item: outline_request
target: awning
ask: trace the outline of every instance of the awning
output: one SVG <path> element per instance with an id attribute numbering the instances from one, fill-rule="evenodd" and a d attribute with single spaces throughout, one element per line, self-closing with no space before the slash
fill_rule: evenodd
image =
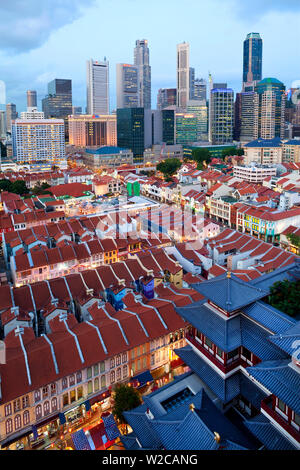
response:
<path id="1" fill-rule="evenodd" d="M 1 443 L 1 448 L 6 447 L 16 442 L 25 437 L 30 435 L 32 432 L 32 427 L 29 428 L 29 429 L 15 433 L 13 436 L 9 437 L 3 441 Z"/>
<path id="2" fill-rule="evenodd" d="M 148 385 L 154 381 L 154 380 L 149 370 L 148 370 L 144 372 L 140 374 L 139 374 L 134 377 L 130 379 L 130 383 L 132 383 L 134 387 L 139 388 L 144 387 L 142 386 Z"/>
<path id="3" fill-rule="evenodd" d="M 86 409 L 86 411 L 89 411 L 91 409 L 91 405 L 89 400 L 88 400 L 83 403 Z"/>
<path id="4" fill-rule="evenodd" d="M 107 391 L 103 392 L 96 396 L 89 399 L 89 400 L 91 406 L 98 402 L 102 401 L 109 397 L 111 394 L 109 390 L 105 390 Z"/>
<path id="5" fill-rule="evenodd" d="M 62 425 L 66 423 L 66 418 L 64 413 L 59 413 L 59 418 L 61 426 Z"/>

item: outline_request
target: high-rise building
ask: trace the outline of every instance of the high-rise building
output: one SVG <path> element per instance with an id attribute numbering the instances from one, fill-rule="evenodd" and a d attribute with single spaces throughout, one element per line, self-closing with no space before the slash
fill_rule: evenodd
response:
<path id="1" fill-rule="evenodd" d="M 17 119 L 12 123 L 12 133 L 13 155 L 17 160 L 19 162 L 50 161 L 54 163 L 59 160 L 65 159 L 65 142 L 64 121 L 59 119 L 43 119 L 39 120 Z"/>
<path id="2" fill-rule="evenodd" d="M 208 113 L 207 104 L 206 100 L 189 100 L 187 107 L 187 113 L 195 115 L 197 119 L 197 141 L 203 140 L 207 140 L 208 124 Z"/>
<path id="3" fill-rule="evenodd" d="M 16 105 L 12 103 L 8 103 L 7 105 L 6 103 L 6 128 L 7 132 L 11 133 L 12 127 L 12 121 L 16 119 L 17 117 Z"/>
<path id="4" fill-rule="evenodd" d="M 258 95 L 258 136 L 264 139 L 272 139 L 276 137 L 284 138 L 285 118 L 285 104 L 286 100 L 284 84 L 275 78 L 265 78 L 255 85 L 255 91 Z"/>
<path id="5" fill-rule="evenodd" d="M 177 105 L 179 108 L 186 109 L 187 103 L 189 99 L 189 82 L 190 78 L 189 55 L 189 44 L 185 42 L 177 45 Z"/>
<path id="6" fill-rule="evenodd" d="M 176 113 L 176 144 L 185 144 L 192 143 L 197 141 L 198 127 L 198 121 L 197 117 L 193 114 L 183 113 Z"/>
<path id="7" fill-rule="evenodd" d="M 258 119 L 259 105 L 258 94 L 254 92 L 244 92 L 240 94 L 241 100 L 241 111 L 240 134 L 239 139 L 243 142 L 250 142 L 256 140 L 258 137 Z"/>
<path id="8" fill-rule="evenodd" d="M 23 120 L 32 120 L 37 119 L 39 120 L 44 119 L 44 112 L 42 112 L 38 111 L 36 107 L 28 107 L 26 112 L 21 112 L 21 114 L 20 118 Z"/>
<path id="9" fill-rule="evenodd" d="M 231 143 L 233 140 L 234 114 L 234 94 L 233 89 L 227 88 L 227 84 L 220 83 L 218 84 L 214 84 L 214 88 L 211 90 L 210 97 L 210 108 L 211 130 L 211 143 L 219 145 L 222 144 Z"/>
<path id="10" fill-rule="evenodd" d="M 135 108 L 127 108 L 117 109 L 117 145 L 122 148 L 130 149 L 133 153 L 134 161 L 138 163 L 143 161 L 143 157 L 145 146 L 145 108 L 137 107 Z"/>
<path id="11" fill-rule="evenodd" d="M 147 109 L 151 109 L 151 67 L 149 61 L 149 52 L 148 41 L 144 39 L 136 41 L 136 46 L 134 50 L 134 65 L 138 67 L 138 79 L 139 101 L 139 105 Z"/>
<path id="12" fill-rule="evenodd" d="M 37 92 L 33 90 L 28 90 L 27 93 L 27 107 L 30 108 L 36 108 L 37 106 Z"/>
<path id="13" fill-rule="evenodd" d="M 163 130 L 162 135 L 162 142 L 163 142 L 167 145 L 174 145 L 175 143 L 175 110 L 169 109 L 163 109 L 162 112 L 162 126 Z"/>
<path id="14" fill-rule="evenodd" d="M 82 107 L 78 106 L 72 106 L 72 115 L 81 115 L 82 113 Z"/>
<path id="15" fill-rule="evenodd" d="M 0 110 L 0 139 L 5 139 L 6 137 L 6 117 L 5 112 L 4 110 Z"/>
<path id="16" fill-rule="evenodd" d="M 117 109 L 128 108 L 135 108 L 139 107 L 139 69 L 137 66 L 128 64 L 117 64 L 116 69 L 116 80 L 117 102 Z"/>
<path id="17" fill-rule="evenodd" d="M 236 97 L 234 107 L 234 125 L 233 136 L 233 140 L 238 141 L 240 138 L 241 128 L 241 124 L 242 104 L 242 100 L 241 93 L 236 93 Z"/>
<path id="18" fill-rule="evenodd" d="M 176 106 L 177 93 L 177 89 L 175 88 L 169 88 L 165 89 L 160 89 L 158 90 L 157 101 L 157 109 L 162 109 L 166 108 L 170 106 Z"/>
<path id="19" fill-rule="evenodd" d="M 202 79 L 195 79 L 194 86 L 194 95 L 193 99 L 196 100 L 206 100 L 207 98 L 207 87 L 206 80 Z"/>
<path id="20" fill-rule="evenodd" d="M 94 61 L 92 58 L 87 62 L 87 115 L 109 114 L 109 63 L 105 57 L 103 62 Z"/>
<path id="21" fill-rule="evenodd" d="M 73 115 L 68 117 L 69 131 L 69 144 L 78 147 L 89 147 L 112 146 L 117 146 L 117 140 L 116 115 L 104 115 Z"/>
<path id="22" fill-rule="evenodd" d="M 263 47 L 262 40 L 259 33 L 249 33 L 246 38 L 244 42 L 243 55 L 243 91 L 252 91 L 251 87 L 253 87 L 256 83 L 262 79 L 262 51 Z"/>
<path id="23" fill-rule="evenodd" d="M 195 81 L 195 68 L 190 67 L 189 70 L 189 100 L 193 100 L 194 99 L 194 95 L 195 89 L 194 91 Z"/>
<path id="24" fill-rule="evenodd" d="M 48 94 L 42 101 L 42 108 L 46 119 L 53 118 L 66 119 L 68 115 L 72 114 L 72 81 L 68 79 L 55 79 L 48 83 Z"/>

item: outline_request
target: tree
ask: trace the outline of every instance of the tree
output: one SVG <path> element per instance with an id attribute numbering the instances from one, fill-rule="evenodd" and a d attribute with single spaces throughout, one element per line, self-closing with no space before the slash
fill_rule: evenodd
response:
<path id="1" fill-rule="evenodd" d="M 292 233 L 291 234 L 287 234 L 286 237 L 290 242 L 293 246 L 300 248 L 300 236 Z"/>
<path id="2" fill-rule="evenodd" d="M 12 183 L 12 192 L 16 194 L 22 195 L 30 193 L 24 181 L 22 180 L 17 180 Z"/>
<path id="3" fill-rule="evenodd" d="M 112 411 L 117 420 L 123 425 L 127 425 L 126 419 L 123 414 L 124 411 L 128 411 L 133 409 L 139 406 L 142 402 L 139 392 L 134 388 L 128 385 L 122 384 L 118 384 L 114 391 L 114 403 Z"/>
<path id="4" fill-rule="evenodd" d="M 199 169 L 203 169 L 211 160 L 211 154 L 209 150 L 205 148 L 195 148 L 192 150 L 192 154 L 191 159 L 197 162 L 197 168 Z"/>
<path id="5" fill-rule="evenodd" d="M 13 186 L 11 181 L 7 179 L 1 179 L 0 182 L 0 191 L 3 191 L 12 192 L 12 186 Z"/>
<path id="6" fill-rule="evenodd" d="M 35 195 L 40 195 L 51 194 L 47 189 L 51 187 L 47 182 L 43 182 L 41 185 L 41 183 L 37 183 L 37 185 L 32 189 L 32 193 Z"/>
<path id="7" fill-rule="evenodd" d="M 300 295 L 300 281 L 293 282 L 286 280 L 275 283 L 271 286 L 269 298 L 269 304 L 274 307 L 290 316 L 294 317 L 299 313 Z"/>
<path id="8" fill-rule="evenodd" d="M 230 148 L 222 150 L 222 157 L 225 158 L 227 156 L 240 156 L 244 155 L 244 149 L 240 148 L 230 147 Z"/>
<path id="9" fill-rule="evenodd" d="M 172 158 L 164 160 L 157 165 L 157 170 L 161 172 L 164 176 L 167 181 L 171 179 L 171 178 L 181 166 L 181 164 L 182 164 L 180 160 L 175 158 Z"/>

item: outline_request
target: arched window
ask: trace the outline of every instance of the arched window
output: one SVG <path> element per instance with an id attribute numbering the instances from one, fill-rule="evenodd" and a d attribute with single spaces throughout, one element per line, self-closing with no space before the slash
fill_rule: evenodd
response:
<path id="1" fill-rule="evenodd" d="M 51 403 L 52 412 L 57 411 L 57 398 L 55 397 L 56 398 L 52 398 Z"/>
<path id="2" fill-rule="evenodd" d="M 115 366 L 115 360 L 113 357 L 110 361 L 110 368 L 114 368 Z"/>
<path id="3" fill-rule="evenodd" d="M 19 415 L 16 415 L 14 419 L 15 429 L 16 430 L 20 429 L 22 426 L 21 415 L 17 414 Z"/>
<path id="4" fill-rule="evenodd" d="M 13 423 L 12 419 L 7 419 L 6 422 L 6 434 L 8 434 L 12 432 L 13 430 Z"/>
<path id="5" fill-rule="evenodd" d="M 46 415 L 50 414 L 50 405 L 49 401 L 46 401 L 43 406 L 44 410 L 44 415 Z"/>
<path id="6" fill-rule="evenodd" d="M 118 367 L 121 363 L 121 355 L 119 355 L 121 354 L 117 355 L 116 360 L 116 364 Z"/>
<path id="7" fill-rule="evenodd" d="M 117 371 L 117 381 L 121 380 L 121 368 L 118 368 Z"/>
<path id="8" fill-rule="evenodd" d="M 123 367 L 123 378 L 127 377 L 128 372 L 127 371 L 127 365 L 126 365 L 124 366 Z"/>
<path id="9" fill-rule="evenodd" d="M 30 415 L 28 410 L 26 410 L 23 414 L 23 425 L 25 426 L 29 424 L 30 420 Z"/>
<path id="10" fill-rule="evenodd" d="M 43 406 L 40 405 L 36 406 L 36 411 L 35 409 L 36 415 L 36 419 L 40 419 L 42 416 L 42 407 Z"/>
<path id="11" fill-rule="evenodd" d="M 115 371 L 112 371 L 110 374 L 110 381 L 112 385 L 115 381 Z"/>
<path id="12" fill-rule="evenodd" d="M 98 391 L 99 389 L 99 378 L 97 377 L 94 381 L 94 391 Z"/>

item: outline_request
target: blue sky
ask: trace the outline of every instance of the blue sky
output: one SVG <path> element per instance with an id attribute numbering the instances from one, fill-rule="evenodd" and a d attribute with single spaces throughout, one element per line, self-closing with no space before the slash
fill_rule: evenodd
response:
<path id="1" fill-rule="evenodd" d="M 300 0 L 147 0 L 16 0 L 0 0 L 0 80 L 5 80 L 7 92 L 7 102 L 16 102 L 18 111 L 24 110 L 26 105 L 26 89 L 34 89 L 38 91 L 39 105 L 47 90 L 47 83 L 54 78 L 68 78 L 73 80 L 73 104 L 85 108 L 86 94 L 85 87 L 86 59 L 102 60 L 105 55 L 110 62 L 110 83 L 111 109 L 115 108 L 115 72 L 116 62 L 133 62 L 133 50 L 136 39 L 148 39 L 152 72 L 152 107 L 156 107 L 157 90 L 162 87 L 176 87 L 176 44 L 185 41 L 190 43 L 190 63 L 196 70 L 196 76 L 207 78 L 209 70 L 216 81 L 225 81 L 236 91 L 240 91 L 242 72 L 242 45 L 247 33 L 259 32 L 263 39 L 263 76 L 273 76 L 284 82 L 288 89 L 294 81 L 300 79 L 300 55 L 299 51 L 300 35 Z"/>

